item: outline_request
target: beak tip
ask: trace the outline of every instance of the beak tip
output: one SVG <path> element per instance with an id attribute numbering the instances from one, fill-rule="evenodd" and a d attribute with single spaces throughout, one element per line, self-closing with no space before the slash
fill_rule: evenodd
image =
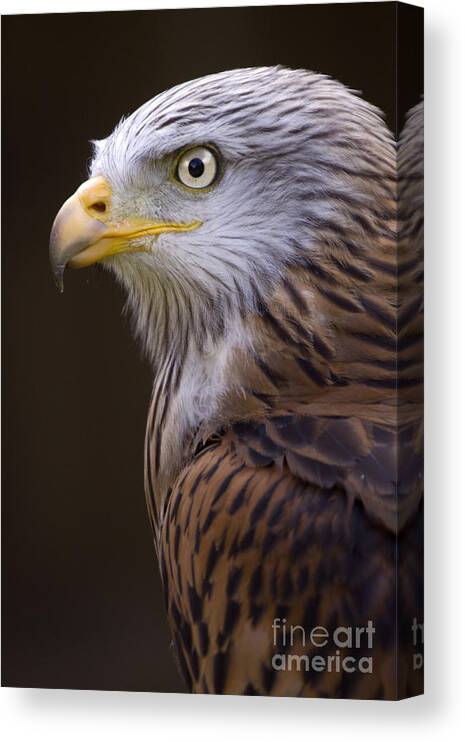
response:
<path id="1" fill-rule="evenodd" d="M 49 261 L 54 283 L 57 289 L 62 293 L 64 288 L 63 283 L 63 276 L 66 265 L 65 259 L 60 254 L 58 249 L 57 228 L 56 230 L 57 218 L 53 224 L 49 246 Z"/>
<path id="2" fill-rule="evenodd" d="M 64 266 L 58 266 L 53 271 L 53 277 L 55 285 L 59 292 L 62 293 L 64 292 L 64 282 L 63 278 L 64 270 Z"/>

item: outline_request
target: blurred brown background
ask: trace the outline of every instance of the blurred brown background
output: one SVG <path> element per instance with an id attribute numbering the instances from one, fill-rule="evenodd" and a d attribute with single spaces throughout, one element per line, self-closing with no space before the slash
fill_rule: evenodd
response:
<path id="1" fill-rule="evenodd" d="M 418 100 L 422 80 L 409 77 L 409 54 L 417 53 L 419 32 L 407 9 L 390 3 L 3 17 L 3 642 L 3 685 L 167 691 L 183 690 L 172 658 L 143 491 L 143 439 L 151 379 L 121 315 L 123 296 L 107 275 L 95 269 L 67 274 L 64 295 L 57 294 L 49 272 L 47 251 L 50 226 L 61 203 L 85 179 L 90 139 L 105 137 L 121 117 L 167 87 L 205 74 L 234 67 L 280 64 L 326 72 L 355 89 L 385 112 L 389 126 L 396 131 L 407 109 Z M 395 106 L 396 26 L 398 25 L 399 105 Z"/>

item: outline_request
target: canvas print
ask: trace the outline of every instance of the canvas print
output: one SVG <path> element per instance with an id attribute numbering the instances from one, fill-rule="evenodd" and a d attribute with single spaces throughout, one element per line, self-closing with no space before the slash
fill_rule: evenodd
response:
<path id="1" fill-rule="evenodd" d="M 83 30 L 105 25 L 114 38 L 98 52 L 80 50 L 80 64 L 62 48 L 71 16 L 15 17 L 4 23 L 6 76 L 4 280 L 15 287 L 21 275 L 33 292 L 6 290 L 6 356 L 4 433 L 6 437 L 4 528 L 4 682 L 8 685 L 47 685 L 228 694 L 396 700 L 423 692 L 422 517 L 422 316 L 423 180 L 422 19 L 421 9 L 393 3 L 80 15 L 74 17 Z M 18 30 L 35 33 L 42 27 L 49 35 L 53 51 L 37 64 L 50 78 L 15 106 L 13 88 L 36 63 L 31 48 L 20 70 L 13 67 Z M 127 42 L 141 23 L 171 43 L 178 33 L 182 57 L 174 62 L 165 52 L 149 64 L 151 51 Z M 31 176 L 30 162 L 42 165 L 33 175 L 38 210 L 45 210 L 39 240 L 17 172 Z M 221 50 L 216 32 L 232 23 L 255 47 Z M 39 121 L 34 153 L 15 127 L 26 108 L 28 125 Z M 348 23 L 360 36 L 350 64 L 340 43 Z M 182 43 L 203 47 L 205 31 L 206 58 L 195 64 Z M 143 71 L 142 81 L 123 68 L 129 54 Z M 122 45 L 126 50 L 114 67 L 101 63 Z M 306 28 L 296 53 L 289 33 L 300 26 Z"/>

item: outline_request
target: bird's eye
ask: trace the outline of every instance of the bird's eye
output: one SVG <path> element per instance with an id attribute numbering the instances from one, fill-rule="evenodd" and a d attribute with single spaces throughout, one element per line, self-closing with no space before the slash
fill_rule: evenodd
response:
<path id="1" fill-rule="evenodd" d="M 195 189 L 200 189 L 205 188 L 211 185 L 217 176 L 218 168 L 217 159 L 213 151 L 205 147 L 196 147 L 183 153 L 178 162 L 177 167 L 177 177 L 180 182 L 186 186 Z"/>

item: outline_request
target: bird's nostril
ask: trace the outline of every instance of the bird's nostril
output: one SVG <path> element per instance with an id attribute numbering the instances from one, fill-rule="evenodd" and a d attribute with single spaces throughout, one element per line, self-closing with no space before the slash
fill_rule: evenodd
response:
<path id="1" fill-rule="evenodd" d="M 90 206 L 90 210 L 99 213 L 103 213 L 105 212 L 107 207 L 106 206 L 105 202 L 101 201 L 97 201 Z"/>

